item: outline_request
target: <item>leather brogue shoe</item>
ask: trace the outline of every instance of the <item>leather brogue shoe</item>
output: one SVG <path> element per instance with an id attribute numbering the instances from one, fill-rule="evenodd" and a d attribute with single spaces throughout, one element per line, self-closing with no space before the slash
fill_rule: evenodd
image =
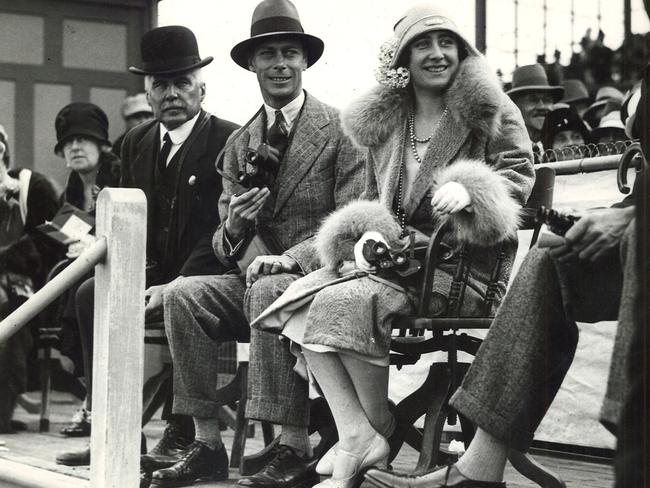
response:
<path id="1" fill-rule="evenodd" d="M 238 481 L 238 485 L 253 488 L 311 488 L 320 481 L 319 477 L 315 471 L 316 458 L 303 458 L 290 446 L 279 444 L 275 449 L 275 455 L 271 461 L 259 472 L 253 475 L 242 478 Z"/>
<path id="2" fill-rule="evenodd" d="M 214 451 L 204 444 L 198 441 L 194 441 L 183 453 L 179 461 L 170 467 L 154 471 L 151 477 L 151 487 L 174 487 L 187 486 L 199 481 L 218 481 L 227 479 L 229 474 L 228 469 L 228 457 L 225 449 L 223 445 Z"/>
<path id="3" fill-rule="evenodd" d="M 58 464 L 70 466 L 84 466 L 90 464 L 90 446 L 85 448 L 77 451 L 70 451 L 62 453 L 56 456 L 56 463 Z"/>
<path id="4" fill-rule="evenodd" d="M 454 465 L 449 465 L 444 475 L 441 475 L 440 470 L 431 471 L 420 475 L 411 475 L 395 473 L 387 470 L 373 469 L 368 470 L 365 474 L 365 478 L 372 486 L 380 488 L 487 488 L 505 488 L 506 484 L 502 482 L 493 482 L 472 480 L 465 478 L 452 483 L 447 482 Z"/>
<path id="5" fill-rule="evenodd" d="M 172 466 L 179 461 L 184 452 L 192 442 L 178 427 L 175 423 L 169 423 L 166 427 L 163 436 L 153 449 L 146 454 L 141 456 L 141 468 L 150 473 L 154 471 Z"/>

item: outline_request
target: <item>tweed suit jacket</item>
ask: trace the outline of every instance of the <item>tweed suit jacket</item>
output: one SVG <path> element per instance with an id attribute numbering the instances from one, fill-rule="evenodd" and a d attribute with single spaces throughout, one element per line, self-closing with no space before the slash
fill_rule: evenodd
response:
<path id="1" fill-rule="evenodd" d="M 224 265 L 214 258 L 211 243 L 212 236 L 219 223 L 218 200 L 222 187 L 220 178 L 214 166 L 214 161 L 232 132 L 236 129 L 237 125 L 201 110 L 200 114 L 190 135 L 179 150 L 179 168 L 175 208 L 172 213 L 170 225 L 168 252 L 163 258 L 163 271 L 169 280 L 180 274 L 186 276 L 223 273 Z M 122 148 L 121 186 L 141 188 L 147 197 L 148 213 L 148 251 L 154 242 L 152 233 L 154 194 L 154 170 L 160 146 L 159 121 L 150 121 L 134 128 L 125 137 Z"/>
<path id="2" fill-rule="evenodd" d="M 292 139 L 286 151 L 270 195 L 258 215 L 258 223 L 268 227 L 282 246 L 285 253 L 296 261 L 302 273 L 306 274 L 321 267 L 313 245 L 313 237 L 317 231 L 323 218 L 336 208 L 359 196 L 364 186 L 364 158 L 342 131 L 337 110 L 319 101 L 307 92 L 305 102 L 299 117 L 294 126 Z M 224 172 L 234 178 L 245 168 L 245 154 L 249 148 L 255 149 L 263 142 L 264 118 L 261 114 L 232 143 L 224 158 Z M 224 227 L 231 195 L 242 191 L 242 187 L 223 179 L 224 189 L 218 204 L 221 223 L 214 236 L 213 243 L 215 254 L 227 263 L 231 261 L 224 246 Z"/>

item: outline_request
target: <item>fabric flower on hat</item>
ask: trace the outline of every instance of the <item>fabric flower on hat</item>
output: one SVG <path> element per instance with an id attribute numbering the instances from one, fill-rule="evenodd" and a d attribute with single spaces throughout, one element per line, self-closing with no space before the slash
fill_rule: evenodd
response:
<path id="1" fill-rule="evenodd" d="M 391 68 L 399 42 L 397 37 L 393 37 L 380 46 L 379 58 L 379 65 L 375 71 L 375 77 L 379 83 L 392 89 L 406 88 L 410 80 L 410 71 L 405 67 Z"/>

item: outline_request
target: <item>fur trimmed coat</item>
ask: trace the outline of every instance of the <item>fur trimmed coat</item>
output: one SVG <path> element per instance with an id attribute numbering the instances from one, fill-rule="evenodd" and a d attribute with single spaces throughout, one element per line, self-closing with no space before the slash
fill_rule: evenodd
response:
<path id="1" fill-rule="evenodd" d="M 465 315 L 477 315 L 499 248 L 506 252 L 495 300 L 496 307 L 504 294 L 517 246 L 518 210 L 525 204 L 534 183 L 531 144 L 519 110 L 505 94 L 482 57 L 470 56 L 461 62 L 458 73 L 445 95 L 449 113 L 441 122 L 425 154 L 404 207 L 408 230 L 414 231 L 418 242 L 424 244 L 440 222 L 430 203 L 433 192 L 446 182 L 454 181 L 463 185 L 470 194 L 473 212 L 462 211 L 449 217 L 451 230 L 447 243 L 454 250 L 461 241 L 465 243 L 472 263 L 470 278 L 461 312 Z M 394 286 L 375 276 L 355 271 L 342 276 L 338 268 L 344 262 L 354 260 L 353 247 L 366 230 L 379 231 L 392 244 L 399 240 L 400 230 L 393 209 L 404 151 L 409 150 L 406 136 L 408 115 L 413 105 L 411 89 L 396 90 L 378 87 L 355 102 L 342 115 L 343 129 L 357 145 L 368 151 L 364 200 L 353 202 L 331 214 L 324 222 L 316 238 L 316 245 L 323 268 L 293 283 L 285 293 L 251 325 L 265 330 L 280 331 L 296 309 L 309 303 L 303 343 L 324 345 L 380 358 L 388 353 L 393 319 L 397 315 L 412 313 L 416 305 L 416 290 Z M 433 290 L 447 296 L 458 257 L 453 252 L 439 265 Z"/>

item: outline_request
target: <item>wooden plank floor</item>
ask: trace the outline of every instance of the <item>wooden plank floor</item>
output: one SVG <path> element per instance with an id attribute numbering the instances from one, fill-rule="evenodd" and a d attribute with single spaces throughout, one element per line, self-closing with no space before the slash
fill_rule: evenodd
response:
<path id="1" fill-rule="evenodd" d="M 88 443 L 88 438 L 76 439 L 65 438 L 58 434 L 59 427 L 68 421 L 75 408 L 75 402 L 68 396 L 55 392 L 51 419 L 53 423 L 50 433 L 38 434 L 38 416 L 27 413 L 19 407 L 15 417 L 28 423 L 29 428 L 27 432 L 9 435 L 0 435 L 0 457 L 25 464 L 81 478 L 88 478 L 89 472 L 88 467 L 66 467 L 55 464 L 55 457 L 58 452 L 82 448 Z M 561 476 L 569 488 L 610 488 L 613 484 L 613 474 L 611 466 L 599 463 L 571 460 L 545 456 L 536 456 L 536 459 Z M 415 466 L 417 453 L 407 446 L 403 449 L 393 464 L 396 471 L 409 471 Z M 538 486 L 522 476 L 509 465 L 506 469 L 506 480 L 508 488 L 532 488 Z M 164 425 L 161 420 L 151 421 L 144 430 L 151 448 L 161 436 Z M 214 483 L 201 483 L 192 486 L 216 488 L 234 486 L 239 476 L 236 470 L 231 469 L 229 481 Z M 247 440 L 247 453 L 254 453 L 262 448 L 261 429 L 257 428 L 255 437 Z M 225 445 L 230 448 L 232 441 L 232 431 L 225 431 L 224 436 Z"/>

